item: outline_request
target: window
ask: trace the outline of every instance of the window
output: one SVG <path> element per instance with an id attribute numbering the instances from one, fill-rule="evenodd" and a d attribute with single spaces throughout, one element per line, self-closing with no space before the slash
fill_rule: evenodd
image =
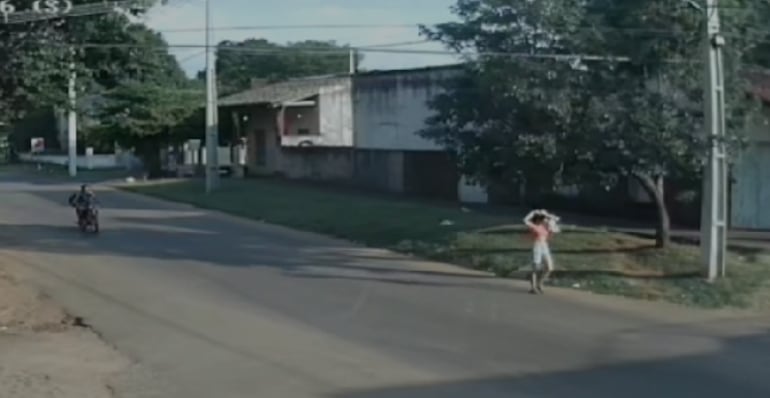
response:
<path id="1" fill-rule="evenodd" d="M 310 134 L 310 130 L 305 128 L 301 128 L 297 130 L 297 134 L 301 136 L 311 135 Z"/>

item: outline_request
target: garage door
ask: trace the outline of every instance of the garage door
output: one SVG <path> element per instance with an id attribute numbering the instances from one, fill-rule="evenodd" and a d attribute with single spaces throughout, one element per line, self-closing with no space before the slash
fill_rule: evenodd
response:
<path id="1" fill-rule="evenodd" d="M 731 219 L 733 228 L 758 229 L 770 229 L 770 144 L 756 144 L 744 152 L 736 164 L 734 170 L 735 181 L 732 188 Z"/>

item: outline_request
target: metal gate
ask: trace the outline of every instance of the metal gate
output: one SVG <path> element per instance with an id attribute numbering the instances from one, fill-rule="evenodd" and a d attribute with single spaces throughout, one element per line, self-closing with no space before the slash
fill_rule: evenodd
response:
<path id="1" fill-rule="evenodd" d="M 734 167 L 734 173 L 735 181 L 732 188 L 731 215 L 732 227 L 740 229 L 770 229 L 770 143 L 754 143 L 751 147 L 745 150 Z"/>

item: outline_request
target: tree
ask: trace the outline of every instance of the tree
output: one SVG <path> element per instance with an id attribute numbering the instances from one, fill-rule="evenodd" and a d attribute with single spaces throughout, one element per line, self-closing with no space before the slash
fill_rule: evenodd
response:
<path id="1" fill-rule="evenodd" d="M 106 14 L 56 18 L 24 23 L 0 24 L 0 122 L 11 124 L 30 112 L 49 106 L 60 106 L 66 103 L 67 84 L 71 63 L 74 62 L 82 88 L 90 86 L 91 77 L 106 78 L 106 73 L 91 73 L 100 69 L 113 73 L 126 63 L 111 62 L 98 54 L 91 56 L 86 54 L 93 51 L 82 49 L 79 44 L 100 40 L 120 39 L 130 21 L 128 16 L 141 14 L 146 8 L 136 7 Z M 33 0 L 17 0 L 12 3 L 18 11 L 32 9 Z M 74 5 L 93 4 L 93 0 L 73 0 Z M 144 5 L 155 4 L 157 0 L 146 0 Z M 137 6 L 142 5 L 138 0 Z"/>
<path id="2" fill-rule="evenodd" d="M 156 177 L 160 170 L 160 150 L 162 145 L 183 139 L 187 133 L 184 122 L 193 116 L 202 105 L 204 101 L 201 91 L 178 87 L 161 86 L 153 82 L 135 82 L 122 84 L 105 95 L 105 102 L 98 112 L 100 123 L 99 128 L 102 137 L 116 142 L 124 148 L 134 148 L 137 155 L 141 158 L 150 177 Z"/>
<path id="3" fill-rule="evenodd" d="M 125 81 L 137 81 L 154 82 L 160 84 L 183 84 L 187 82 L 187 77 L 174 56 L 169 53 L 167 44 L 160 33 L 154 31 L 142 23 L 131 22 L 125 15 L 118 14 L 105 16 L 84 22 L 76 26 L 77 30 L 74 34 L 81 40 L 93 46 L 81 49 L 79 61 L 83 64 L 91 83 L 91 91 L 108 90 L 113 89 Z M 113 46 L 117 43 L 122 46 Z"/>
<path id="4" fill-rule="evenodd" d="M 263 79 L 269 81 L 276 81 L 292 78 L 319 75 L 345 73 L 349 70 L 349 48 L 332 42 L 308 40 L 284 45 L 270 42 L 264 39 L 248 39 L 241 42 L 223 41 L 217 46 L 217 62 L 216 66 L 221 88 L 221 95 L 249 89 L 253 79 Z M 205 71 L 201 71 L 198 76 L 202 80 L 205 76 Z"/>
<path id="5" fill-rule="evenodd" d="M 67 89 L 71 66 L 74 65 L 77 76 L 77 91 L 80 98 L 92 98 L 119 85 L 121 81 L 154 79 L 155 81 L 181 83 L 186 77 L 174 58 L 167 52 L 165 43 L 159 35 L 141 24 L 131 22 L 130 15 L 137 15 L 143 12 L 143 7 L 96 15 L 55 18 L 37 22 L 6 24 L 0 25 L 0 121 L 14 126 L 12 136 L 16 145 L 23 145 L 25 137 L 56 130 L 52 117 L 53 108 L 68 109 Z M 29 130 L 36 120 L 49 122 L 48 128 Z M 13 4 L 20 9 L 29 9 L 32 1 L 18 1 Z M 85 3 L 93 4 L 92 0 L 75 0 L 75 6 Z M 90 137 L 87 124 L 81 124 L 81 131 Z M 89 110 L 79 106 L 78 111 L 87 116 Z M 117 43 L 135 47 L 129 48 L 113 46 Z M 155 0 L 146 0 L 147 5 L 154 4 Z"/>
<path id="6" fill-rule="evenodd" d="M 473 51 L 478 55 L 468 56 L 465 72 L 431 103 L 435 113 L 423 135 L 440 143 L 456 153 L 462 171 L 484 183 L 497 182 L 516 184 L 534 181 L 550 190 L 555 182 L 612 186 L 630 177 L 638 180 L 654 200 L 658 211 L 657 246 L 664 247 L 670 239 L 670 225 L 664 197 L 663 178 L 700 174 L 706 150 L 703 135 L 702 46 L 705 17 L 683 2 L 673 4 L 668 0 L 537 0 L 458 0 L 453 9 L 460 21 L 421 29 L 426 36 L 456 51 Z M 733 11 L 724 16 L 726 36 L 731 39 L 725 55 L 725 74 L 728 85 L 727 100 L 732 138 L 736 139 L 755 106 L 746 97 L 743 60 L 760 39 L 745 28 L 770 14 L 764 5 L 746 0 L 724 0 L 719 4 Z M 596 57 L 577 57 L 573 54 L 591 54 Z"/>
<path id="7" fill-rule="evenodd" d="M 38 104 L 42 102 L 51 103 L 63 100 L 66 89 L 66 74 L 65 52 L 58 46 L 54 46 L 60 36 L 56 29 L 45 22 L 35 22 L 26 24 L 0 24 L 0 121 L 9 125 L 23 117 L 26 113 L 37 108 Z"/>

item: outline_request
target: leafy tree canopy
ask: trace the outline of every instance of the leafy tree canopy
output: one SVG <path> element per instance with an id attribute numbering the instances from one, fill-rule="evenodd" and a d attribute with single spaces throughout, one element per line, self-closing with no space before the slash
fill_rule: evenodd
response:
<path id="1" fill-rule="evenodd" d="M 453 9 L 461 21 L 422 28 L 425 35 L 467 55 L 467 69 L 431 104 L 436 112 L 423 134 L 456 152 L 463 172 L 484 182 L 520 183 L 525 180 L 536 180 L 544 189 L 551 189 L 554 182 L 613 185 L 627 176 L 638 179 L 658 203 L 660 218 L 659 244 L 665 244 L 668 221 L 660 180 L 667 176 L 690 176 L 699 173 L 705 153 L 703 127 L 703 47 L 706 16 L 683 1 L 659 0 L 458 0 Z M 756 105 L 746 97 L 746 62 L 757 62 L 756 50 L 764 35 L 748 26 L 760 27 L 770 14 L 767 3 L 747 0 L 722 0 L 723 25 L 729 45 L 725 49 L 726 98 L 729 124 L 733 133 L 741 131 Z"/>
<path id="2" fill-rule="evenodd" d="M 217 62 L 216 67 L 222 95 L 248 89 L 251 85 L 253 79 L 262 79 L 273 81 L 299 77 L 341 73 L 349 71 L 349 56 L 348 47 L 333 42 L 309 40 L 282 45 L 263 39 L 248 39 L 240 42 L 226 41 L 219 43 L 217 51 Z M 202 80 L 205 76 L 205 71 L 201 71 L 198 77 Z"/>
<path id="3" fill-rule="evenodd" d="M 174 80 L 184 76 L 175 61 L 162 49 L 150 49 L 148 45 L 162 42 L 158 36 L 142 25 L 132 23 L 130 17 L 141 13 L 147 8 L 139 7 L 114 11 L 105 6 L 103 15 L 72 16 L 22 23 L 0 23 L 0 121 L 11 124 L 29 112 L 49 106 L 67 106 L 66 96 L 70 67 L 73 62 L 78 75 L 78 83 L 81 94 L 103 88 L 108 89 L 114 87 L 123 79 L 141 79 L 142 75 L 153 74 Z M 32 0 L 18 0 L 13 3 L 19 10 L 31 8 Z M 132 50 L 117 47 L 97 48 L 101 44 L 117 44 L 138 46 Z M 74 5 L 95 4 L 94 0 L 73 0 Z M 145 7 L 157 2 L 153 0 L 147 0 Z"/>

